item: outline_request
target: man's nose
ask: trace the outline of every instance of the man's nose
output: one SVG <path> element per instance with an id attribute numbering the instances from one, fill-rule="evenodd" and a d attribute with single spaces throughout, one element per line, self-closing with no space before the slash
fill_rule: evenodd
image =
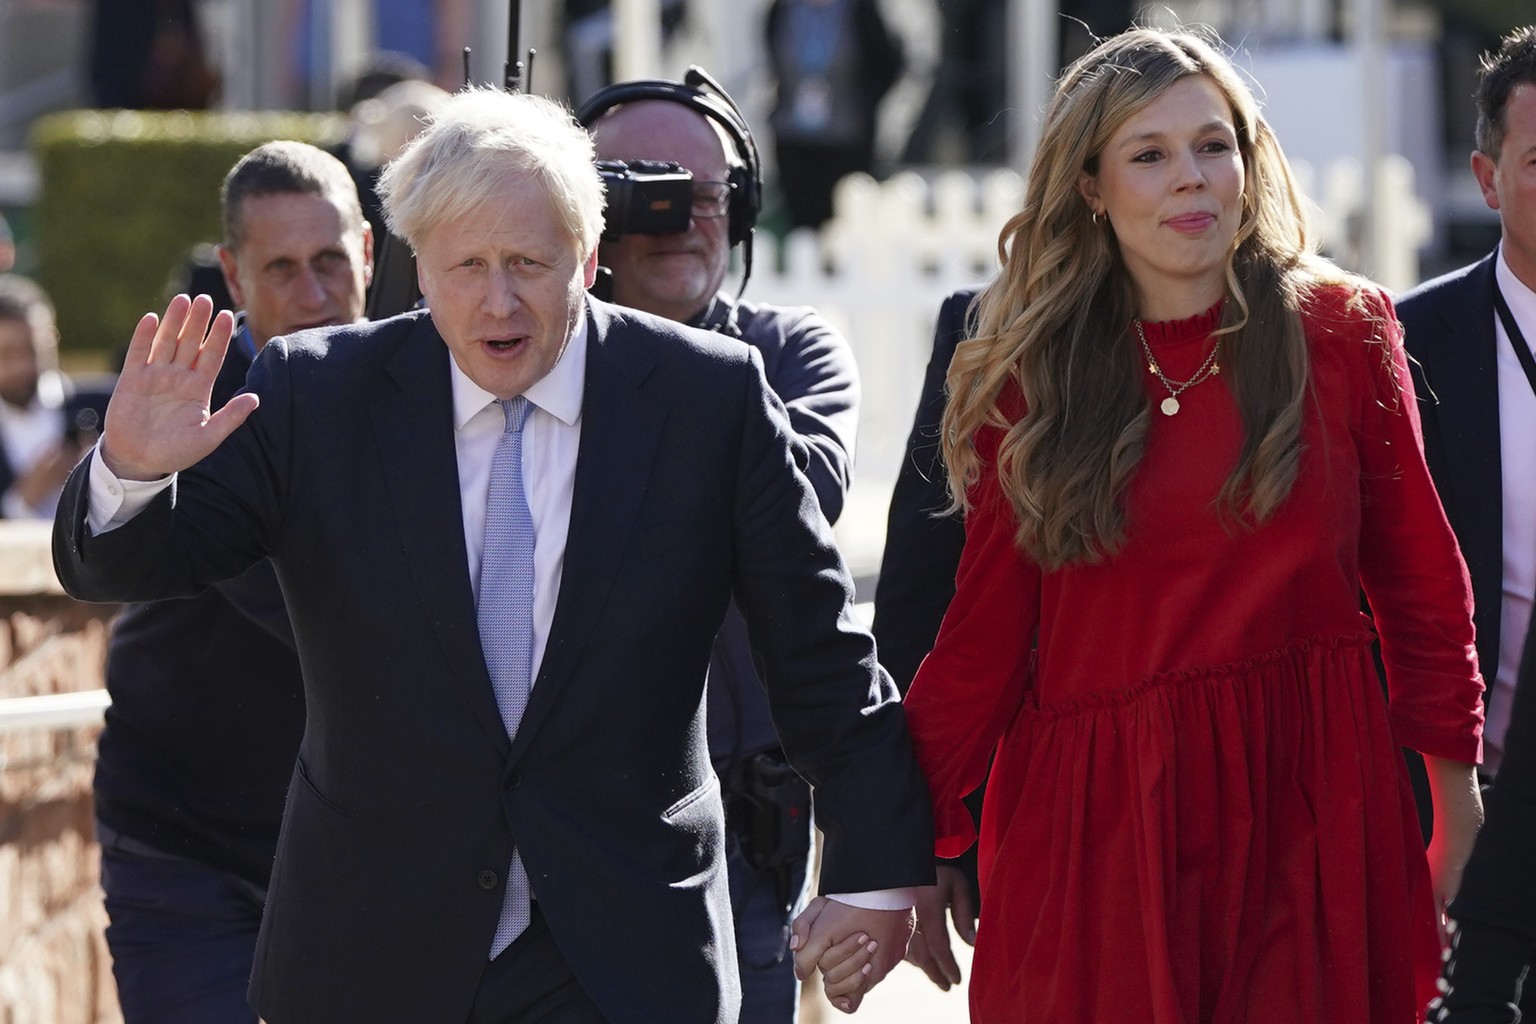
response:
<path id="1" fill-rule="evenodd" d="M 320 275 L 312 267 L 306 267 L 302 270 L 296 293 L 296 299 L 307 308 L 313 308 L 324 305 L 328 299 L 328 292 Z"/>
<path id="2" fill-rule="evenodd" d="M 505 271 L 493 271 L 489 276 L 486 300 L 487 312 L 494 316 L 503 318 L 511 316 L 521 307 L 515 280 L 511 274 Z"/>

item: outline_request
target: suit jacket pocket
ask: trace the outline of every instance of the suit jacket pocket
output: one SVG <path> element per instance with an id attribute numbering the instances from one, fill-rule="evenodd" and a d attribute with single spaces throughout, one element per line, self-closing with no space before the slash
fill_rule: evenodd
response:
<path id="1" fill-rule="evenodd" d="M 690 811 L 700 801 L 713 794 L 718 795 L 720 784 L 718 777 L 712 774 L 707 781 L 681 798 L 664 811 L 662 817 L 665 822 L 674 825 L 680 821 L 694 817 L 702 808 Z M 714 803 L 718 806 L 721 802 L 717 799 Z"/>

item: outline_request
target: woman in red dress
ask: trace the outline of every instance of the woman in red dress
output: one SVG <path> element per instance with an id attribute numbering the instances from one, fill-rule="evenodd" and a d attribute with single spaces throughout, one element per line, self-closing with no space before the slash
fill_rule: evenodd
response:
<path id="1" fill-rule="evenodd" d="M 1300 199 L 1279 145 L 1229 61 L 1199 37 L 1138 28 L 1105 41 L 1066 72 L 1050 105 L 1023 209 L 1001 233 L 1002 270 L 980 299 L 978 337 L 960 346 L 950 369 L 943 449 L 968 534 L 952 606 L 906 701 L 918 757 L 930 780 L 941 856 L 956 856 L 978 838 L 961 799 L 989 777 L 979 835 L 983 904 L 970 987 L 972 1020 L 981 1024 L 1261 1024 L 1265 1021 L 1408 1024 L 1433 995 L 1440 950 L 1437 931 L 1481 817 L 1473 769 L 1480 756 L 1481 703 L 1465 569 L 1424 464 L 1414 402 L 1392 304 L 1379 289 L 1316 256 L 1308 244 Z M 1399 745 L 1424 752 L 1438 824 L 1426 859 Z M 1386 700 L 1371 657 L 1378 635 L 1388 675 Z"/>

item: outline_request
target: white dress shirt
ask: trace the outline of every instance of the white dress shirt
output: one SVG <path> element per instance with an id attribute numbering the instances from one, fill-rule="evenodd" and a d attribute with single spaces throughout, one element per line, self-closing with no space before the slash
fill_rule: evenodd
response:
<path id="1" fill-rule="evenodd" d="M 1484 767 L 1491 774 L 1500 763 L 1536 587 L 1536 476 L 1536 414 L 1536 394 L 1524 372 L 1500 317 L 1494 312 L 1495 327 L 1499 425 L 1501 444 L 1503 577 L 1499 655 L 1484 733 Z M 1495 268 L 1496 282 L 1528 346 L 1536 345 L 1536 293 L 1519 280 L 1507 265 L 1501 245 Z"/>
<path id="2" fill-rule="evenodd" d="M 523 430 L 523 480 L 534 527 L 534 570 L 533 647 L 530 679 L 536 681 L 547 642 L 562 578 L 580 436 L 588 328 L 584 315 L 559 359 L 549 373 L 523 392 L 533 407 Z M 479 387 L 450 358 L 455 440 L 468 567 L 477 602 L 486 502 L 493 456 L 506 421 L 495 396 Z"/>

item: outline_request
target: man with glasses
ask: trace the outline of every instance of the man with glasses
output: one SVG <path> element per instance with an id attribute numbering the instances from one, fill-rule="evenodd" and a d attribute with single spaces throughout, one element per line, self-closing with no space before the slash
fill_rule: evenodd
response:
<path id="1" fill-rule="evenodd" d="M 742 340 L 760 352 L 768 384 L 786 407 L 793 431 L 810 456 L 806 473 L 827 521 L 836 521 L 851 482 L 859 393 L 857 367 L 849 344 L 833 327 L 809 307 L 784 308 L 741 301 L 722 291 L 734 241 L 744 243 L 746 266 L 760 187 L 753 141 L 733 104 L 704 76 L 691 74 L 688 83 L 620 83 L 591 97 L 579 115 L 592 131 L 599 160 L 672 162 L 691 174 L 691 214 L 683 230 L 658 235 L 625 229 L 611 208 L 598 262 L 611 273 L 612 301 Z M 733 605 L 713 646 L 708 684 L 710 753 L 726 794 L 728 864 L 743 996 L 741 1024 L 787 1024 L 797 1017 L 798 987 L 788 946 L 792 916 L 805 904 L 811 831 L 808 788 L 788 766 L 770 718 L 767 698 L 741 612 Z"/>

